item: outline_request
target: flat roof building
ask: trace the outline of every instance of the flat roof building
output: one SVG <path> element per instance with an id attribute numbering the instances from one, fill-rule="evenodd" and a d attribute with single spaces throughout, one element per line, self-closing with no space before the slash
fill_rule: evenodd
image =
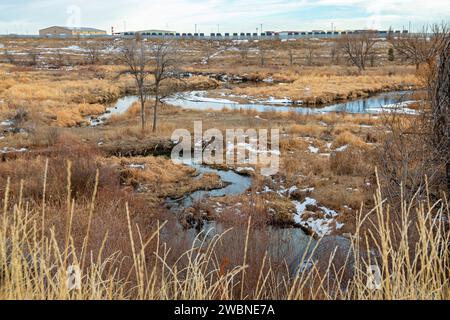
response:
<path id="1" fill-rule="evenodd" d="M 95 36 L 106 35 L 107 33 L 106 31 L 93 28 L 89 28 L 83 27 L 77 28 L 58 26 L 53 26 L 43 29 L 39 30 L 39 35 L 42 36 Z"/>

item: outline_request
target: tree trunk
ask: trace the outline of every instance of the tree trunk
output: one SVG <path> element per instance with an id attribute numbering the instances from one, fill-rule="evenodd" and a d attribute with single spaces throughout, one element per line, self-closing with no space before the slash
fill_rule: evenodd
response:
<path id="1" fill-rule="evenodd" d="M 156 132 L 157 120 L 157 109 L 158 107 L 159 97 L 158 93 L 156 93 L 155 98 L 154 108 L 153 121 L 153 132 Z"/>
<path id="2" fill-rule="evenodd" d="M 445 167 L 445 171 L 447 190 L 450 195 L 450 161 L 449 157 L 450 153 L 450 37 L 447 38 L 439 57 L 432 93 L 432 111 L 434 146 L 439 155 L 440 160 Z"/>
<path id="3" fill-rule="evenodd" d="M 140 93 L 141 111 L 141 129 L 143 133 L 145 129 L 145 99 L 143 91 L 143 87 L 140 88 Z"/>
<path id="4" fill-rule="evenodd" d="M 450 163 L 448 159 L 447 160 L 446 168 L 447 188 L 448 194 L 450 194 Z"/>

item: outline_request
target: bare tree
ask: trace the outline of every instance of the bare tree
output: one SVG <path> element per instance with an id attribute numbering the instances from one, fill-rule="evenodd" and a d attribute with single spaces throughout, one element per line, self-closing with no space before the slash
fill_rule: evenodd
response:
<path id="1" fill-rule="evenodd" d="M 406 116 L 394 113 L 386 115 L 386 123 L 388 130 L 383 129 L 386 136 L 381 145 L 379 166 L 384 192 L 388 194 L 393 203 L 401 203 L 401 197 L 407 201 L 414 199 L 426 199 L 427 194 L 438 198 L 443 186 L 450 192 L 450 89 L 450 35 L 447 33 L 447 39 L 442 47 L 434 66 L 427 72 L 428 90 L 428 98 L 416 103 L 416 108 L 420 111 L 418 115 L 412 116 Z M 398 190 L 403 189 L 403 196 Z"/>
<path id="2" fill-rule="evenodd" d="M 14 56 L 14 54 L 13 54 L 7 49 L 5 49 L 3 54 L 4 54 L 5 59 L 7 63 L 13 64 L 17 61 L 16 60 Z"/>
<path id="3" fill-rule="evenodd" d="M 292 46 L 289 42 L 287 48 L 287 53 L 289 61 L 289 65 L 292 66 L 294 65 L 295 53 L 293 45 Z"/>
<path id="4" fill-rule="evenodd" d="M 373 32 L 368 31 L 359 33 L 343 35 L 340 40 L 341 47 L 343 51 L 347 56 L 348 60 L 361 71 L 366 69 L 367 64 L 367 60 L 374 54 L 375 45 L 377 42 L 376 34 Z"/>
<path id="5" fill-rule="evenodd" d="M 259 54 L 260 64 L 261 66 L 265 66 L 266 61 L 267 49 L 264 43 L 260 42 L 259 43 Z"/>
<path id="6" fill-rule="evenodd" d="M 413 63 L 416 67 L 417 70 L 421 64 L 425 63 L 432 67 L 437 56 L 442 50 L 445 40 L 449 30 L 448 26 L 444 24 L 440 25 L 435 24 L 430 27 L 424 27 L 421 32 L 416 33 L 402 34 L 396 37 L 391 37 L 391 42 L 398 55 L 405 60 Z"/>
<path id="7" fill-rule="evenodd" d="M 339 46 L 337 42 L 333 42 L 331 46 L 330 55 L 332 65 L 333 64 L 339 64 L 341 56 L 341 51 Z"/>
<path id="8" fill-rule="evenodd" d="M 450 35 L 447 33 L 442 45 L 434 78 L 432 82 L 430 96 L 431 96 L 432 116 L 433 145 L 437 152 L 439 162 L 443 164 L 445 168 L 447 190 L 450 195 Z"/>
<path id="9" fill-rule="evenodd" d="M 202 60 L 202 63 L 205 64 L 209 64 L 210 61 L 216 52 L 217 52 L 213 41 L 205 41 L 205 45 L 202 51 L 203 51 L 204 55 L 205 55 Z"/>
<path id="10" fill-rule="evenodd" d="M 153 89 L 155 96 L 153 118 L 153 132 L 156 132 L 157 121 L 158 106 L 162 99 L 172 94 L 176 87 L 170 80 L 179 80 L 181 74 L 177 68 L 180 62 L 180 58 L 177 54 L 173 42 L 167 41 L 163 41 L 154 45 L 151 50 L 153 59 L 151 73 L 154 78 Z"/>
<path id="11" fill-rule="evenodd" d="M 101 51 L 97 44 L 94 42 L 89 42 L 86 47 L 87 49 L 87 59 L 88 63 L 93 65 L 99 62 L 100 60 L 101 55 Z"/>
<path id="12" fill-rule="evenodd" d="M 55 57 L 55 63 L 58 68 L 60 68 L 64 66 L 66 64 L 64 55 L 60 49 L 57 49 Z"/>
<path id="13" fill-rule="evenodd" d="M 125 43 L 121 48 L 119 60 L 127 66 L 125 72 L 131 74 L 135 82 L 140 100 L 141 108 L 141 127 L 143 132 L 145 129 L 146 118 L 145 113 L 145 105 L 147 98 L 145 86 L 146 84 L 146 80 L 151 73 L 150 64 L 151 59 L 148 48 L 142 41 L 131 40 Z"/>
<path id="14" fill-rule="evenodd" d="M 308 65 L 311 66 L 314 64 L 315 60 L 315 54 L 318 49 L 318 45 L 311 41 L 307 41 L 306 43 L 305 41 L 306 56 L 306 60 Z"/>
<path id="15" fill-rule="evenodd" d="M 436 178 L 439 172 L 435 165 L 434 161 L 430 155 L 433 153 L 428 137 L 427 118 L 426 114 L 422 112 L 419 116 L 407 117 L 397 112 L 393 112 L 383 115 L 385 128 L 380 133 L 383 137 L 379 146 L 378 161 L 378 166 L 382 188 L 384 193 L 390 201 L 392 205 L 400 204 L 403 196 L 405 201 L 411 201 L 416 194 L 417 199 L 424 199 L 427 185 L 434 188 Z M 428 184 L 425 177 L 428 177 Z M 425 108 L 425 104 L 421 107 Z"/>
<path id="16" fill-rule="evenodd" d="M 32 66 L 36 66 L 38 64 L 39 56 L 39 52 L 34 50 L 30 51 L 29 51 L 27 55 L 28 55 L 28 60 L 30 65 Z"/>
<path id="17" fill-rule="evenodd" d="M 246 41 L 243 41 L 238 45 L 239 53 L 241 57 L 242 61 L 246 61 L 248 58 L 250 48 L 250 44 Z"/>

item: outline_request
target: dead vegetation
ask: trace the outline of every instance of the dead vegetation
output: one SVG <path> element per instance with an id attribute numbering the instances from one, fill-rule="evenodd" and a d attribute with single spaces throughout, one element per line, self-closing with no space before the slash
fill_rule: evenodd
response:
<path id="1" fill-rule="evenodd" d="M 426 81 L 417 78 L 415 68 L 389 59 L 384 43 L 372 44 L 354 68 L 346 65 L 336 44 L 328 41 L 208 43 L 181 41 L 177 44 L 185 65 L 179 70 L 173 65 L 161 72 L 154 71 L 169 61 L 149 62 L 150 69 L 136 71 L 144 78 L 133 79 L 130 68 L 111 60 L 115 46 L 102 40 L 97 45 L 49 39 L 45 46 L 53 49 L 36 57 L 27 56 L 31 64 L 18 61 L 11 51 L 27 50 L 38 45 L 33 39 L 16 42 L 6 41 L 5 57 L 9 64 L 0 64 L 0 121 L 12 120 L 15 130 L 3 132 L 0 147 L 26 148 L 27 152 L 4 153 L 0 165 L 0 191 L 3 195 L 0 235 L 0 265 L 8 280 L 0 285 L 0 296 L 22 298 L 200 299 L 353 298 L 448 298 L 448 262 L 437 253 L 448 243 L 448 233 L 438 232 L 446 228 L 444 215 L 448 215 L 448 204 L 443 191 L 443 168 L 448 164 L 446 134 L 448 57 L 443 54 L 437 69 L 432 108 L 413 107 L 418 111 L 433 110 L 435 144 L 446 146 L 438 152 L 419 129 L 425 131 L 428 118 L 403 115 L 380 116 L 340 114 L 303 115 L 295 112 L 258 112 L 251 110 L 194 111 L 158 103 L 167 92 L 225 87 L 235 94 L 256 97 L 290 98 L 310 106 L 363 97 L 382 91 L 408 89 L 423 86 Z M 216 174 L 198 175 L 192 168 L 174 164 L 165 157 L 172 146 L 170 136 L 175 128 L 185 128 L 192 132 L 192 122 L 203 119 L 204 129 L 279 128 L 282 136 L 280 143 L 282 157 L 279 174 L 269 178 L 260 176 L 247 169 L 254 182 L 248 192 L 238 196 L 206 199 L 188 208 L 188 216 L 194 220 L 215 219 L 225 229 L 232 227 L 222 238 L 217 236 L 204 247 L 189 249 L 193 242 L 191 230 L 183 231 L 175 216 L 166 209 L 166 198 L 181 198 L 197 190 L 209 190 L 225 186 Z M 362 246 L 366 255 L 373 248 L 378 252 L 377 261 L 383 272 L 383 290 L 375 292 L 365 290 L 367 260 L 356 258 L 355 273 L 341 282 L 327 281 L 342 267 L 321 261 L 307 273 L 299 272 L 304 261 L 296 257 L 293 268 L 284 258 L 293 256 L 292 239 L 287 240 L 266 226 L 292 227 L 297 203 L 308 198 L 316 200 L 316 204 L 307 206 L 305 217 L 324 219 L 324 208 L 338 212 L 330 235 L 345 236 L 354 248 Z M 86 290 L 70 294 L 59 286 L 42 286 L 43 280 L 58 283 L 57 276 L 47 279 L 50 266 L 57 265 L 64 271 L 66 263 L 80 263 L 87 283 L 106 283 L 101 289 L 87 285 Z M 123 114 L 110 118 L 104 126 L 88 127 L 86 117 L 103 113 L 110 102 L 127 93 L 150 94 L 157 90 L 156 107 L 150 98 L 135 104 Z M 271 79 L 263 84 L 242 86 L 220 80 L 223 75 L 240 77 L 253 84 Z M 23 256 L 30 251 L 34 263 L 42 263 L 39 273 L 32 272 Z M 153 131 L 141 120 L 153 116 L 159 120 Z M 9 243 L 13 243 L 14 263 L 8 265 Z M 371 56 L 381 52 L 385 54 L 372 63 Z M 36 250 L 46 243 L 54 243 L 43 251 Z M 184 74 L 186 78 L 174 77 L 171 71 Z M 174 290 L 174 284 L 193 290 Z M 229 280 L 242 285 L 230 288 Z M 156 283 L 159 290 L 145 290 Z M 412 268 L 396 268 L 409 262 Z M 335 246 L 335 237 L 325 237 Z M 386 199 L 398 206 L 386 206 Z M 416 264 L 423 260 L 428 268 Z M 345 225 L 337 231 L 336 223 Z M 31 241 L 30 234 L 40 234 Z M 440 155 L 431 159 L 430 152 Z"/>

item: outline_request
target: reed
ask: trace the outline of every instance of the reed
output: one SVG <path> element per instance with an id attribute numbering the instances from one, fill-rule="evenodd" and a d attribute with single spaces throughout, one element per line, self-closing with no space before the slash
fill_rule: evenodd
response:
<path id="1" fill-rule="evenodd" d="M 266 251 L 259 269 L 251 271 L 248 264 L 249 238 L 253 231 L 250 218 L 246 229 L 243 261 L 224 269 L 218 257 L 218 247 L 230 229 L 213 236 L 199 235 L 193 242 L 192 246 L 173 261 L 168 260 L 172 248 L 161 242 L 161 234 L 166 226 L 164 222 L 158 223 L 151 234 L 144 238 L 140 225 L 134 225 L 131 218 L 133 214 L 127 205 L 125 210 L 129 247 L 107 256 L 103 253 L 110 240 L 106 234 L 96 255 L 87 246 L 92 233 L 91 222 L 96 213 L 95 200 L 98 194 L 99 176 L 97 172 L 90 205 L 86 207 L 88 220 L 86 232 L 81 246 L 75 245 L 73 228 L 75 200 L 72 195 L 70 163 L 67 168 L 66 198 L 66 212 L 60 212 L 68 216 L 65 236 L 61 239 L 47 221 L 45 199 L 47 180 L 44 172 L 42 207 L 25 201 L 21 193 L 26 182 L 22 181 L 19 197 L 10 198 L 10 179 L 5 187 L 0 224 L 0 299 L 195 299 L 199 300 L 218 299 L 449 299 L 449 244 L 448 219 L 450 214 L 449 205 L 445 195 L 437 202 L 401 203 L 401 214 L 395 215 L 386 203 L 379 187 L 374 197 L 376 205 L 369 213 L 358 215 L 356 232 L 350 237 L 351 249 L 339 258 L 338 249 L 331 250 L 324 256 L 318 256 L 321 241 L 299 259 L 295 274 L 277 271 Z M 81 270 L 80 287 L 70 288 L 66 271 L 69 266 L 75 266 Z M 368 271 L 375 266 L 380 270 L 381 277 L 376 290 L 367 285 L 370 278 Z M 124 260 L 131 260 L 130 268 L 124 270 Z M 250 272 L 255 272 L 256 282 L 250 284 L 251 279 Z"/>

